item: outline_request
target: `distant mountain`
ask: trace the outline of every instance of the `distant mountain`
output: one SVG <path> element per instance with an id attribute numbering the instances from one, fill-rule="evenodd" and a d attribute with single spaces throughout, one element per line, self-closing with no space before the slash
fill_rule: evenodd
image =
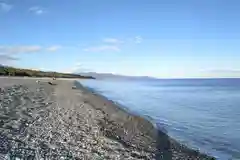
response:
<path id="1" fill-rule="evenodd" d="M 125 80 L 152 80 L 156 79 L 156 78 L 145 76 L 130 76 L 120 75 L 109 73 L 104 73 L 88 72 L 84 72 L 80 73 L 76 73 L 84 76 L 91 76 L 97 79 L 110 79 Z"/>

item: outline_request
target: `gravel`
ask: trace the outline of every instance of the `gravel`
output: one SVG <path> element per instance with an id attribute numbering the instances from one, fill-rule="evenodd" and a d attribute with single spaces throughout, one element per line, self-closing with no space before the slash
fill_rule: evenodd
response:
<path id="1" fill-rule="evenodd" d="M 9 80 L 0 77 L 0 159 L 38 159 L 36 160 L 45 159 L 82 159 L 86 160 L 90 159 L 94 159 L 98 160 L 103 159 L 115 160 L 130 159 L 150 159 L 177 159 L 213 159 L 210 157 L 181 145 L 160 131 L 154 128 L 150 122 L 138 116 L 131 115 L 123 110 L 114 103 L 101 96 L 92 93 L 73 81 L 58 80 L 53 83 L 57 85 L 49 85 L 47 79 L 40 79 L 36 84 L 36 79 L 29 79 L 17 78 Z M 76 90 L 75 86 L 79 87 Z"/>

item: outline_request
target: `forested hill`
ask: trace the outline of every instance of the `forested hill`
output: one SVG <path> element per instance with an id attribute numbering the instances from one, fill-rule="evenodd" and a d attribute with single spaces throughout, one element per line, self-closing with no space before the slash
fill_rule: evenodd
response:
<path id="1" fill-rule="evenodd" d="M 95 79 L 94 77 L 90 76 L 84 76 L 77 74 L 60 73 L 58 72 L 48 72 L 36 70 L 26 69 L 17 68 L 5 66 L 0 65 L 0 76 L 19 76 L 36 77 L 48 77 L 65 78 L 73 78 L 90 79 Z"/>

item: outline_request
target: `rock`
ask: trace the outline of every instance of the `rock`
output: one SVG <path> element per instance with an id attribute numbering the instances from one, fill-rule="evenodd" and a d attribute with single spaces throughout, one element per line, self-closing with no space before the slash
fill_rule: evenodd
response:
<path id="1" fill-rule="evenodd" d="M 139 158 L 139 159 L 144 158 L 141 154 L 140 152 L 136 151 L 132 151 L 131 154 L 132 157 Z"/>
<path id="2" fill-rule="evenodd" d="M 10 143 L 8 139 L 8 137 L 4 136 L 6 135 L 0 134 L 0 152 L 1 154 L 5 154 L 9 151 L 10 147 Z"/>
<path id="3" fill-rule="evenodd" d="M 76 86 L 72 86 L 72 89 L 77 89 L 77 87 Z"/>

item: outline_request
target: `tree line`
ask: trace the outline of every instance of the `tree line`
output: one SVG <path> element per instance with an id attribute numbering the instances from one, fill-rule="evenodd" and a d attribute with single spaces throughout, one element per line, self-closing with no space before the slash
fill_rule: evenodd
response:
<path id="1" fill-rule="evenodd" d="M 0 76 L 18 76 L 23 77 L 21 76 L 32 77 L 47 77 L 64 78 L 78 78 L 91 79 L 95 79 L 94 77 L 88 76 L 83 76 L 76 74 L 61 73 L 57 72 L 48 72 L 35 70 L 25 69 L 16 68 L 12 67 L 0 66 Z"/>

